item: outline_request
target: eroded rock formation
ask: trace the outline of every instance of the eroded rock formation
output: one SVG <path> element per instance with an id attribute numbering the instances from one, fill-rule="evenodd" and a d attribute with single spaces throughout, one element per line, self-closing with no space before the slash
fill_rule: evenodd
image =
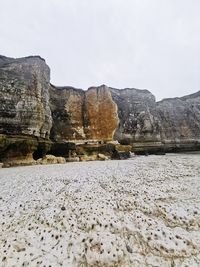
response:
<path id="1" fill-rule="evenodd" d="M 113 101 L 110 90 L 107 86 L 104 85 L 99 87 L 93 87 L 88 89 L 85 94 L 85 118 L 84 116 L 85 124 L 86 139 L 103 140 L 108 141 L 113 139 L 114 133 L 119 123 L 117 111 L 117 104 Z"/>
<path id="2" fill-rule="evenodd" d="M 32 135 L 40 137 L 48 138 L 52 124 L 51 112 L 49 105 L 49 89 L 50 71 L 44 60 L 39 57 L 30 57 L 18 59 L 13 59 L 2 57 L 0 57 L 0 98 L 1 102 L 0 111 L 0 133 L 11 134 L 17 134 Z"/>
<path id="3" fill-rule="evenodd" d="M 103 85 L 104 86 L 90 88 L 86 91 L 69 87 L 57 88 L 51 85 L 50 92 L 50 99 L 53 121 L 53 125 L 51 133 L 51 137 L 56 140 L 112 140 L 115 131 L 118 125 L 119 121 L 118 122 L 117 106 L 113 100 L 110 91 L 108 87 Z"/>
<path id="4" fill-rule="evenodd" d="M 16 163 L 20 160 L 27 163 L 44 156 L 48 153 L 58 156 L 70 157 L 73 153 L 76 157 L 78 153 L 103 153 L 115 155 L 119 151 L 113 141 L 119 142 L 123 145 L 129 145 L 132 151 L 139 153 L 147 153 L 165 151 L 196 150 L 200 148 L 200 92 L 182 98 L 166 99 L 157 103 L 154 96 L 148 90 L 128 89 L 117 90 L 104 85 L 90 88 L 86 91 L 70 87 L 57 87 L 50 84 L 50 71 L 44 60 L 38 56 L 15 59 L 0 56 L 0 161 L 9 162 L 14 158 Z M 104 144 L 112 142 L 111 146 Z M 80 142 L 82 142 L 82 147 L 80 150 Z M 74 142 L 75 149 L 71 143 Z"/>
<path id="5" fill-rule="evenodd" d="M 113 99 L 117 105 L 118 109 L 118 114 L 120 122 L 119 126 L 115 132 L 114 138 L 123 144 L 129 144 L 133 145 L 134 150 L 139 152 L 145 149 L 157 149 L 162 147 L 161 139 L 160 124 L 156 108 L 156 104 L 155 97 L 147 90 L 130 89 L 130 88 L 121 90 L 117 89 L 110 88 L 112 95 Z"/>
<path id="6" fill-rule="evenodd" d="M 85 138 L 84 127 L 83 115 L 84 101 L 84 91 L 70 87 L 60 87 L 50 86 L 50 105 L 52 113 L 53 123 L 51 131 L 51 138 L 56 141 L 61 140 L 59 141 L 68 140 L 79 140 Z"/>
<path id="7" fill-rule="evenodd" d="M 0 59 L 0 137 L 0 161 L 16 164 L 20 162 L 24 164 L 29 164 L 33 162 L 33 154 L 40 142 L 40 138 L 45 139 L 49 138 L 50 131 L 52 124 L 52 118 L 49 103 L 49 87 L 50 71 L 44 60 L 39 57 L 31 57 L 16 59 L 8 58 L 1 56 Z"/>
<path id="8" fill-rule="evenodd" d="M 179 98 L 165 99 L 157 103 L 157 111 L 159 118 L 161 128 L 160 133 L 161 131 L 161 138 L 163 143 L 167 150 L 176 150 L 191 149 L 195 150 L 200 149 L 200 92 Z"/>

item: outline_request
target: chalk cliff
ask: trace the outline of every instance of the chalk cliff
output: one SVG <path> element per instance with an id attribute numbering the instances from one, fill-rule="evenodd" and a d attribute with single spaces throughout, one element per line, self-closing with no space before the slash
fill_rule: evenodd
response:
<path id="1" fill-rule="evenodd" d="M 44 60 L 39 57 L 30 57 L 18 59 L 15 59 L 0 57 L 0 99 L 1 103 L 0 110 L 0 133 L 11 134 L 17 134 L 32 135 L 40 137 L 48 138 L 52 124 L 51 112 L 49 105 L 49 89 L 50 71 Z"/>
<path id="2" fill-rule="evenodd" d="M 113 136 L 118 124 L 117 106 L 113 100 L 109 88 L 105 85 L 98 87 L 92 87 L 85 91 L 69 87 L 56 88 L 55 86 L 51 86 L 50 91 L 50 104 L 52 112 L 53 122 L 53 126 L 51 132 L 52 139 L 57 140 L 74 140 L 72 141 L 81 140 L 105 140 L 103 141 L 113 140 Z"/>
<path id="3" fill-rule="evenodd" d="M 147 90 L 129 89 L 116 89 L 110 88 L 113 100 L 114 100 L 118 107 L 119 125 L 115 132 L 114 139 L 118 141 L 123 144 L 130 144 L 133 146 L 133 150 L 137 152 L 152 149 L 154 150 L 162 147 L 161 139 L 160 124 L 156 108 L 156 104 L 155 97 Z"/>
<path id="4" fill-rule="evenodd" d="M 199 92 L 186 96 L 178 98 L 165 99 L 157 103 L 157 112 L 159 119 L 160 123 L 160 127 L 161 139 L 164 145 L 166 150 L 171 151 L 181 150 L 186 149 L 191 149 L 196 150 L 200 149 L 200 90 Z"/>
<path id="5" fill-rule="evenodd" d="M 48 139 L 52 125 L 52 118 L 49 103 L 49 90 L 50 70 L 43 59 L 38 56 L 15 59 L 0 56 L 0 138 L 0 161 L 7 162 L 13 162 L 14 165 L 19 163 L 28 164 L 33 162 L 33 154 L 39 143 L 39 139 Z"/>
<path id="6" fill-rule="evenodd" d="M 146 153 L 166 151 L 195 150 L 200 149 L 200 92 L 185 97 L 169 99 L 156 102 L 155 97 L 147 90 L 129 89 L 116 89 L 105 86 L 91 87 L 87 91 L 70 87 L 57 87 L 50 84 L 50 70 L 44 60 L 38 56 L 15 59 L 0 56 L 0 162 L 16 162 L 29 163 L 47 153 L 68 157 L 78 143 L 82 142 L 83 150 L 97 151 L 116 152 L 116 147 L 104 145 L 116 141 L 123 145 L 130 145 L 132 151 L 139 153 Z M 85 149 L 84 144 L 97 142 L 95 146 Z M 128 151 L 122 145 L 121 150 Z M 80 152 L 80 146 L 76 153 Z"/>

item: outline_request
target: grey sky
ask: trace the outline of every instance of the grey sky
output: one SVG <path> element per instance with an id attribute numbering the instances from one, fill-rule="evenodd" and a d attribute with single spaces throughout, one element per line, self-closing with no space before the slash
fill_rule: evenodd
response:
<path id="1" fill-rule="evenodd" d="M 0 0 L 0 54 L 13 57 L 20 57 L 30 55 L 42 55 L 51 69 L 51 82 L 56 85 L 70 85 L 80 88 L 86 89 L 90 86 L 104 84 L 118 88 L 132 87 L 149 89 L 158 99 L 166 97 L 180 96 L 200 90 L 200 0 L 195 0 Z"/>

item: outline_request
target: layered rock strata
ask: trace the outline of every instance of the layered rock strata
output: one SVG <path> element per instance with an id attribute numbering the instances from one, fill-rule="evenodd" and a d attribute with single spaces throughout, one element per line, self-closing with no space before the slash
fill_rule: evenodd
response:
<path id="1" fill-rule="evenodd" d="M 170 151 L 185 150 L 191 149 L 195 150 L 200 149 L 200 91 L 196 93 L 179 98 L 165 99 L 157 103 L 157 111 L 160 123 L 160 127 L 161 139 L 166 149 L 166 150 Z"/>
<path id="2" fill-rule="evenodd" d="M 155 97 L 148 91 L 128 88 L 119 90 L 105 86 L 91 87 L 87 91 L 70 87 L 57 87 L 50 84 L 50 71 L 44 60 L 38 56 L 15 59 L 0 56 L 0 162 L 12 161 L 12 158 L 19 159 L 23 162 L 27 161 L 27 163 L 42 157 L 49 153 L 58 156 L 71 157 L 72 154 L 78 156 L 79 151 L 83 154 L 103 153 L 112 157 L 117 154 L 127 152 L 127 146 L 122 152 L 117 149 L 116 144 L 129 145 L 131 151 L 139 153 L 149 153 L 167 151 L 196 150 L 200 148 L 200 92 L 180 98 L 166 99 L 157 103 Z M 113 143 L 107 146 L 109 142 Z"/>
<path id="3" fill-rule="evenodd" d="M 155 97 L 147 90 L 130 89 L 130 88 L 120 90 L 111 88 L 110 89 L 113 99 L 117 105 L 118 109 L 118 114 L 120 123 L 117 129 L 116 129 L 114 138 L 123 144 L 130 144 L 133 146 L 133 150 L 136 151 L 153 150 L 162 149 L 160 125 L 156 108 L 156 104 Z"/>
<path id="4" fill-rule="evenodd" d="M 109 88 L 105 86 L 96 87 L 89 88 L 87 92 L 82 90 L 69 87 L 64 87 L 58 88 L 54 86 L 51 86 L 50 91 L 50 104 L 52 112 L 53 122 L 53 126 L 51 131 L 51 135 L 52 139 L 57 140 L 71 140 L 75 141 L 80 140 L 112 140 L 115 131 L 118 125 L 118 121 L 117 106 L 113 100 Z"/>
<path id="5" fill-rule="evenodd" d="M 30 57 L 18 59 L 13 59 L 2 57 L 0 57 L 0 99 L 1 103 L 0 108 L 0 134 L 16 134 L 31 135 L 39 137 L 48 138 L 52 124 L 52 120 L 49 102 L 49 89 L 50 71 L 44 60 L 39 57 Z"/>

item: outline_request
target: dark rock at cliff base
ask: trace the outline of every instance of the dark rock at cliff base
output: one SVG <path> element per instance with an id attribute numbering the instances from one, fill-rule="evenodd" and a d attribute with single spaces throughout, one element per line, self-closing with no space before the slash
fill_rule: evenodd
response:
<path id="1" fill-rule="evenodd" d="M 11 166 L 20 165 L 29 165 L 34 164 L 34 160 L 32 156 L 33 152 L 37 149 L 38 143 L 36 139 L 31 137 L 26 136 L 14 135 L 0 135 L 0 162 L 4 162 L 4 167 L 7 166 L 7 167 Z"/>

